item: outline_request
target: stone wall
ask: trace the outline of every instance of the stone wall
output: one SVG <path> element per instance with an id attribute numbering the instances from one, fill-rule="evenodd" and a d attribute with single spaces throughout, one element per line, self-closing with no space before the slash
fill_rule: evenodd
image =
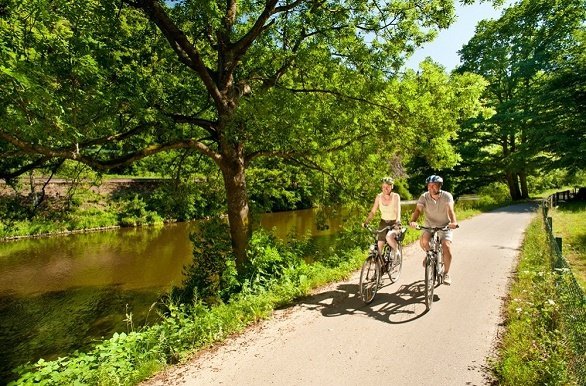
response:
<path id="1" fill-rule="evenodd" d="M 102 182 L 99 186 L 92 185 L 91 181 L 83 182 L 78 187 L 88 189 L 102 195 L 107 195 L 117 191 L 131 190 L 136 191 L 148 191 L 152 190 L 161 184 L 170 180 L 162 179 L 110 179 Z M 72 186 L 71 181 L 63 179 L 53 179 L 45 186 L 45 195 L 48 197 L 62 197 L 67 196 L 68 192 Z M 29 196 L 31 192 L 30 182 L 27 178 L 20 181 L 17 191 L 22 196 Z M 4 180 L 0 180 L 0 196 L 14 196 L 15 190 L 6 184 Z M 35 193 L 40 193 L 46 181 L 45 179 L 37 178 L 34 181 Z"/>

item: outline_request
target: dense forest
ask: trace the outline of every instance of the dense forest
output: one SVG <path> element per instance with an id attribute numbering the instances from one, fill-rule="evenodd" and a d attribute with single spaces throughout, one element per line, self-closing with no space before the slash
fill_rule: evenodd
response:
<path id="1" fill-rule="evenodd" d="M 459 195 L 492 184 L 498 191 L 503 185 L 512 199 L 528 198 L 530 189 L 571 182 L 584 168 L 585 67 L 584 0 L 521 0 L 505 11 L 500 19 L 479 23 L 474 37 L 460 50 L 462 65 L 451 73 L 428 58 L 417 71 L 403 69 L 409 54 L 454 22 L 454 2 L 439 0 L 411 2 L 277 0 L 257 1 L 57 0 L 0 1 L 0 177 L 9 184 L 30 175 L 77 177 L 86 172 L 99 179 L 105 174 L 164 176 L 174 181 L 169 191 L 160 193 L 159 206 L 170 196 L 191 197 L 182 193 L 204 184 L 201 202 L 215 203 L 205 210 L 227 213 L 237 267 L 243 267 L 250 235 L 250 211 L 294 208 L 370 199 L 381 175 L 395 176 L 399 191 L 405 198 L 420 191 L 423 177 L 432 172 L 446 176 L 447 188 Z"/>

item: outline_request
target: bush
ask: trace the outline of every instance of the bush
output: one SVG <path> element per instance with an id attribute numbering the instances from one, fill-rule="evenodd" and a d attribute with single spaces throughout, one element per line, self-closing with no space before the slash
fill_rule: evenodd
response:
<path id="1" fill-rule="evenodd" d="M 507 202 L 511 200 L 511 198 L 508 186 L 504 183 L 500 182 L 493 182 L 487 186 L 479 189 L 478 194 L 482 198 L 483 196 L 492 198 L 496 203 L 500 203 Z M 490 202 L 490 200 L 486 199 L 488 205 Z"/>
<path id="2" fill-rule="evenodd" d="M 166 184 L 157 188 L 146 198 L 148 207 L 151 210 L 156 211 L 165 218 L 183 221 L 190 220 L 218 213 L 224 209 L 223 204 L 224 200 L 220 189 L 217 189 L 211 182 L 201 183 L 194 183 L 189 184 L 183 183 L 176 185 L 172 184 Z"/>
<path id="3" fill-rule="evenodd" d="M 193 262 L 188 266 L 184 267 L 184 280 L 181 287 L 174 287 L 171 292 L 171 298 L 178 303 L 191 304 L 195 302 L 200 302 L 209 306 L 226 302 L 239 286 L 236 276 L 235 260 L 232 253 L 229 229 L 226 223 L 217 218 L 201 223 L 199 232 L 194 232 L 189 236 L 193 244 Z"/>
<path id="4" fill-rule="evenodd" d="M 276 239 L 276 237 L 261 229 L 254 232 L 249 245 L 247 253 L 248 257 L 248 263 L 245 269 L 243 281 L 251 290 L 266 289 L 275 280 L 281 278 L 286 270 L 295 268 L 300 266 L 302 262 L 301 258 L 295 253 L 293 249 Z"/>
<path id="5" fill-rule="evenodd" d="M 122 203 L 119 215 L 119 221 L 122 226 L 133 226 L 162 223 L 164 221 L 157 212 L 147 210 L 146 204 L 136 193 L 132 200 Z"/>

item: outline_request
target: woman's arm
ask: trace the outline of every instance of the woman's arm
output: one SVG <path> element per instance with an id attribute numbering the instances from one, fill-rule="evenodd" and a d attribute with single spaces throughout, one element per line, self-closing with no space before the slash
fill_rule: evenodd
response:
<path id="1" fill-rule="evenodd" d="M 374 203 L 371 210 L 368 215 L 364 223 L 362 224 L 364 225 L 368 224 L 370 221 L 375 215 L 378 208 L 379 202 L 379 195 L 377 194 L 375 198 Z"/>

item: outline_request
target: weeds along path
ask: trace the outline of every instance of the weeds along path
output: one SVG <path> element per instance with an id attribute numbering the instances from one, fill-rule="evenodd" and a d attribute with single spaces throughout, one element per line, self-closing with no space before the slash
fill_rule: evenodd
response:
<path id="1" fill-rule="evenodd" d="M 422 253 L 417 245 L 413 244 L 404 249 L 403 274 L 397 283 L 390 285 L 387 278 L 372 304 L 365 306 L 357 296 L 358 272 L 348 281 L 336 283 L 321 289 L 313 296 L 300 300 L 296 306 L 275 312 L 275 317 L 250 328 L 244 333 L 200 354 L 185 364 L 170 368 L 147 381 L 144 385 L 358 385 L 390 384 L 396 385 L 482 385 L 490 382 L 486 359 L 493 355 L 502 318 L 501 311 L 526 227 L 536 212 L 535 204 L 520 204 L 499 209 L 462 222 L 454 235 L 453 284 L 436 288 L 433 308 L 426 314 L 423 293 Z"/>

